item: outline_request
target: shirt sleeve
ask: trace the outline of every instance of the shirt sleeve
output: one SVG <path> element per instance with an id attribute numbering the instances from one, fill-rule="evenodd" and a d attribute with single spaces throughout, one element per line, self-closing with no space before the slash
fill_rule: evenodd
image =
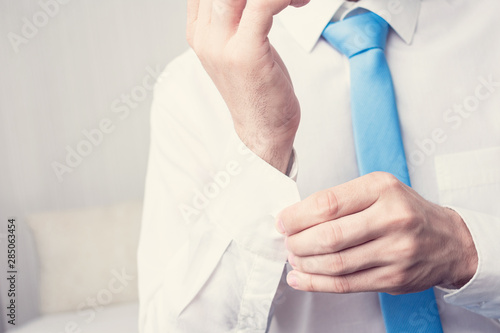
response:
<path id="1" fill-rule="evenodd" d="M 447 293 L 444 298 L 447 303 L 463 307 L 471 311 L 490 318 L 500 319 L 500 260 L 499 262 L 500 246 L 499 236 L 500 234 L 500 218 L 456 207 L 450 207 L 460 215 L 466 224 L 472 236 L 478 255 L 479 261 L 476 273 L 473 277 L 466 285 L 459 289 L 455 290 L 440 288 Z"/>
<path id="2" fill-rule="evenodd" d="M 204 137 L 182 117 L 190 112 L 189 101 L 181 101 L 182 91 L 173 68 L 169 67 L 159 81 L 155 89 L 151 120 L 151 140 L 142 225 L 138 254 L 140 309 L 139 328 L 141 333 L 166 332 L 265 332 L 271 307 L 286 261 L 286 251 L 282 237 L 274 228 L 275 215 L 282 209 L 300 200 L 295 182 L 265 162 L 248 149 L 235 134 L 229 135 L 217 154 L 207 149 L 209 137 Z M 294 161 L 291 171 L 297 173 Z"/>

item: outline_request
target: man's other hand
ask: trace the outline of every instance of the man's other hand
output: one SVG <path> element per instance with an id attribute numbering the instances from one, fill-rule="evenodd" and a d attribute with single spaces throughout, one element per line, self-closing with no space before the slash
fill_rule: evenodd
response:
<path id="1" fill-rule="evenodd" d="M 478 256 L 471 236 L 466 225 L 456 212 L 429 202 L 389 173 L 376 172 L 335 187 L 314 194 L 302 201 L 285 209 L 278 215 L 277 229 L 286 236 L 286 243 L 289 254 L 289 261 L 294 269 L 287 277 L 288 284 L 298 290 L 343 293 L 373 291 L 395 294 L 418 292 L 437 285 L 460 288 L 474 276 L 478 263 Z"/>

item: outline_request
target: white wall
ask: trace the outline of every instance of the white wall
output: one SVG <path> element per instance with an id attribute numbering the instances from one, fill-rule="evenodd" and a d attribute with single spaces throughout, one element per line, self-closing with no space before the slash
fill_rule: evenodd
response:
<path id="1" fill-rule="evenodd" d="M 145 100 L 128 107 L 119 99 L 134 92 L 137 99 L 141 96 L 143 80 L 151 70 L 160 71 L 174 57 L 187 48 L 184 36 L 185 14 L 185 0 L 57 0 L 64 3 L 54 7 L 55 0 L 0 0 L 0 230 L 1 262 L 5 261 L 5 228 L 8 216 L 22 220 L 29 213 L 104 205 L 142 198 L 149 138 L 149 111 L 152 94 L 148 91 Z M 91 146 L 92 151 L 76 167 L 68 166 L 66 161 L 67 149 L 87 148 L 82 131 L 98 128 L 103 119 L 109 119 L 114 131 L 103 135 L 102 142 Z M 53 166 L 54 161 L 73 169 L 58 178 Z M 114 113 L 113 108 L 131 111 L 126 118 L 123 112 Z M 53 4 L 45 9 L 53 16 L 45 15 L 42 4 Z M 35 29 L 27 28 L 34 23 Z"/>
<path id="2" fill-rule="evenodd" d="M 141 197 L 142 193 L 148 142 L 148 117 L 151 95 L 130 112 L 130 116 L 123 120 L 111 110 L 112 102 L 123 94 L 130 94 L 134 87 L 142 84 L 142 78 L 148 74 L 145 68 L 162 69 L 169 60 L 186 48 L 184 38 L 185 2 L 177 0 L 72 0 L 59 8 L 59 12 L 26 43 L 19 45 L 19 52 L 15 53 L 7 36 L 10 31 L 20 35 L 24 16 L 33 22 L 33 15 L 42 10 L 37 1 L 18 0 L 14 1 L 1 0 L 0 6 L 0 154 L 3 158 L 0 164 L 0 211 L 2 215 L 21 216 L 27 212 L 87 206 Z M 115 128 L 72 173 L 65 173 L 60 183 L 51 165 L 54 160 L 64 164 L 67 145 L 74 148 L 84 137 L 80 131 L 96 128 L 104 117 L 111 119 Z"/>

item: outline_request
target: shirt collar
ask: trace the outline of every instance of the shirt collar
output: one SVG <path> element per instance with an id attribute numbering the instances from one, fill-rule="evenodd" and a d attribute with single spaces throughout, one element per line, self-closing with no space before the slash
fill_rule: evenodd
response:
<path id="1" fill-rule="evenodd" d="M 299 44 L 308 52 L 312 50 L 321 36 L 324 29 L 333 16 L 343 4 L 345 0 L 312 0 L 306 6 L 299 8 L 289 7 L 277 16 L 284 26 Z M 355 3 L 348 12 L 361 8 L 374 12 L 386 20 L 394 30 L 406 43 L 410 44 L 413 38 L 419 13 L 421 0 L 365 0 Z"/>

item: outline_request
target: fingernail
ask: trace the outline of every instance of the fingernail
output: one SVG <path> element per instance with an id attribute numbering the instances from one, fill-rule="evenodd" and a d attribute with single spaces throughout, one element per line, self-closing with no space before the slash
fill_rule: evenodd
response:
<path id="1" fill-rule="evenodd" d="M 285 233 L 284 224 L 283 226 L 283 221 L 280 219 L 279 218 L 276 224 L 276 227 L 279 232 L 284 235 Z"/>
<path id="2" fill-rule="evenodd" d="M 296 274 L 294 272 L 290 272 L 287 276 L 287 282 L 289 285 L 290 286 L 294 288 L 298 287 L 298 280 Z"/>
<path id="3" fill-rule="evenodd" d="M 293 254 L 289 253 L 288 258 L 288 262 L 294 267 L 295 267 L 294 256 Z"/>

